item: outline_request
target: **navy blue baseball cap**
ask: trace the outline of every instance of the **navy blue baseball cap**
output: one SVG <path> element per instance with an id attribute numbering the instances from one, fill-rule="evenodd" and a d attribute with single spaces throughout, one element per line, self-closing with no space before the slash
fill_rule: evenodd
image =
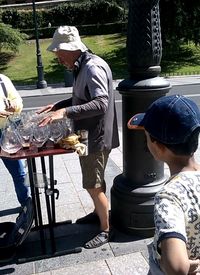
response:
<path id="1" fill-rule="evenodd" d="M 195 102 L 186 97 L 179 95 L 174 95 L 170 96 L 165 96 L 158 99 L 151 104 L 145 113 L 140 113 L 135 115 L 129 120 L 127 125 L 129 129 L 144 129 L 154 138 L 162 143 L 167 144 L 178 144 L 186 142 L 188 138 L 194 130 L 200 127 L 200 112 L 198 107 Z"/>

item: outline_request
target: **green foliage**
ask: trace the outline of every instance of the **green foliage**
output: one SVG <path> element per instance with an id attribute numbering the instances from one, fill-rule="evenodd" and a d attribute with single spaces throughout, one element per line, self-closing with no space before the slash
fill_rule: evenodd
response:
<path id="1" fill-rule="evenodd" d="M 0 24 L 0 53 L 4 47 L 4 49 L 8 49 L 14 52 L 18 51 L 18 49 L 20 45 L 24 40 L 24 39 L 28 37 L 26 35 L 21 33 L 17 30 L 12 28 L 11 26 L 1 23 Z"/>
<path id="2" fill-rule="evenodd" d="M 177 1 L 171 0 L 161 0 L 160 3 L 160 13 L 161 23 L 162 35 L 162 39 L 164 43 L 169 42 L 175 43 L 177 40 L 192 41 L 197 45 L 200 41 L 200 0 L 175 0 Z"/>
<path id="3" fill-rule="evenodd" d="M 101 0 L 90 0 L 88 1 L 84 1 L 72 3 L 67 3 L 58 5 L 48 9 L 41 9 L 37 10 L 37 22 L 39 28 L 46 28 L 50 22 L 52 27 L 63 25 L 80 25 L 97 24 L 117 22 L 123 19 L 124 11 L 121 7 L 117 5 L 115 1 Z M 14 28 L 25 29 L 29 29 L 34 28 L 33 15 L 33 10 L 24 10 L 11 9 L 3 11 L 2 16 L 2 20 L 4 23 L 12 25 Z"/>
<path id="4" fill-rule="evenodd" d="M 108 62 L 112 70 L 114 79 L 123 79 L 129 77 L 127 64 L 126 41 L 126 35 L 118 33 L 115 34 L 90 36 L 82 36 L 82 40 L 87 46 L 89 48 Z M 36 55 L 35 40 L 29 40 L 19 46 L 19 53 L 14 55 L 7 51 L 0 53 L 0 71 L 8 76 L 13 80 L 15 84 L 21 85 L 30 84 L 35 84 L 37 80 L 37 60 Z M 193 43 L 177 43 L 177 44 L 164 49 L 163 56 L 161 63 L 162 75 L 177 75 L 196 74 L 200 74 L 200 47 L 196 47 Z M 55 58 L 55 55 L 46 50 L 53 39 L 40 39 L 40 46 L 45 78 L 48 84 L 55 83 L 64 82 L 64 69 Z"/>

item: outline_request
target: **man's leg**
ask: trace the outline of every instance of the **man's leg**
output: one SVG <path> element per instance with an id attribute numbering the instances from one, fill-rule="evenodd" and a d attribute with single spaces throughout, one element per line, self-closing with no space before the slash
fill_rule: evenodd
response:
<path id="1" fill-rule="evenodd" d="M 99 199 L 95 203 L 94 198 L 100 198 L 101 202 L 107 201 L 106 194 L 105 196 L 106 190 L 106 184 L 104 178 L 104 174 L 109 155 L 110 151 L 111 150 L 106 150 L 106 151 L 94 153 L 87 156 L 79 157 L 82 170 L 83 182 L 83 188 L 87 190 L 93 200 L 94 204 L 94 211 L 85 216 L 78 219 L 77 219 L 76 223 L 84 224 L 89 223 L 100 223 L 99 215 L 98 214 L 96 210 L 96 203 L 98 203 Z M 105 195 L 101 194 L 101 196 L 97 196 L 96 197 L 97 193 L 101 193 L 102 191 Z M 101 189 L 97 190 L 95 190 L 99 188 Z"/>
<path id="2" fill-rule="evenodd" d="M 100 222 L 101 230 L 109 232 L 109 210 L 108 201 L 106 196 L 102 188 L 100 186 L 99 188 L 89 189 L 87 189 L 87 190 L 91 197 L 94 203 L 95 209 L 95 211 L 98 216 L 100 220 Z"/>
<path id="3" fill-rule="evenodd" d="M 22 206 L 26 203 L 25 202 L 29 196 L 29 189 L 25 184 L 25 174 L 26 176 L 25 170 L 23 164 L 21 160 L 14 160 L 3 158 L 2 159 L 2 160 L 5 166 L 11 175 L 13 180 L 16 193 L 19 202 Z"/>
<path id="4" fill-rule="evenodd" d="M 109 232 L 109 211 L 108 202 L 107 198 L 105 194 L 105 187 L 104 174 L 108 158 L 110 151 L 105 151 L 103 152 L 97 152 L 93 154 L 89 154 L 88 156 L 84 157 L 80 157 L 80 162 L 82 170 L 83 178 L 83 186 L 89 193 L 93 201 L 95 209 L 95 213 L 98 215 L 100 222 L 101 232 L 83 246 L 86 248 L 93 248 L 98 247 L 108 242 L 110 237 Z M 88 218 L 88 215 L 85 217 Z"/>
<path id="5" fill-rule="evenodd" d="M 104 244 L 108 243 L 111 238 L 111 231 L 109 225 L 109 212 L 108 201 L 106 196 L 101 187 L 100 188 L 92 189 L 87 189 L 94 203 L 96 214 L 98 215 L 100 222 L 100 233 L 93 237 L 92 239 L 85 243 L 84 247 L 88 249 L 92 249 L 103 245 Z"/>

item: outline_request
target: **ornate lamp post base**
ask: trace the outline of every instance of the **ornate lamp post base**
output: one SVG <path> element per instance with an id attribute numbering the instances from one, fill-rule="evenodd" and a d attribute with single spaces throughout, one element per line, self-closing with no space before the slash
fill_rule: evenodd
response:
<path id="1" fill-rule="evenodd" d="M 112 199 L 111 202 L 111 208 L 112 210 L 111 215 L 112 225 L 122 231 L 133 234 L 143 237 L 152 237 L 154 234 L 154 222 L 153 218 L 154 198 L 155 193 L 159 190 L 165 180 L 165 177 L 159 181 L 140 187 L 134 187 L 134 189 L 128 180 L 121 174 L 115 178 L 111 192 Z"/>
<path id="2" fill-rule="evenodd" d="M 127 127 L 128 120 L 136 113 L 145 112 L 148 106 L 154 101 L 160 97 L 166 95 L 171 87 L 168 81 L 160 76 L 137 80 L 139 79 L 127 79 L 119 83 L 118 89 L 122 95 L 123 133 L 123 174 L 117 176 L 114 180 L 111 190 L 111 221 L 113 226 L 123 231 L 144 237 L 151 237 L 154 233 L 154 220 L 153 216 L 154 202 L 154 196 L 160 189 L 165 182 L 167 178 L 164 174 L 164 163 L 154 159 L 147 147 L 144 130 L 129 130 Z"/>

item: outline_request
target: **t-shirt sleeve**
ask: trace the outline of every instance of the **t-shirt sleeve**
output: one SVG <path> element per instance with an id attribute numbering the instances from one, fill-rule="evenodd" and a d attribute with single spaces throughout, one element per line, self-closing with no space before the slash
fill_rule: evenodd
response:
<path id="1" fill-rule="evenodd" d="M 181 204 L 176 194 L 170 193 L 170 195 L 168 195 L 166 191 L 165 193 L 159 193 L 155 196 L 154 219 L 156 228 L 157 244 L 157 249 L 159 252 L 160 248 L 160 244 L 163 239 L 170 238 L 177 238 L 181 239 L 186 242 L 187 240 L 186 233 L 186 229 L 184 216 L 184 212 L 182 208 Z"/>

